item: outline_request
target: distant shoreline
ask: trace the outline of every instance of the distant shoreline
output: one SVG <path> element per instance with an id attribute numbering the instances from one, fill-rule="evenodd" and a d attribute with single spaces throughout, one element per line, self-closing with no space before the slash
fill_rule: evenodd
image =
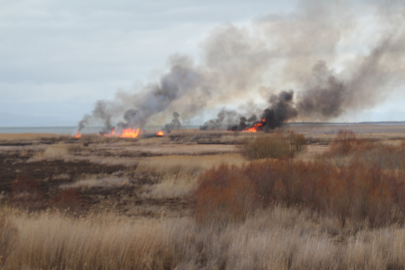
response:
<path id="1" fill-rule="evenodd" d="M 64 134 L 68 134 L 73 135 L 77 133 L 77 126 L 39 126 L 35 127 L 0 127 L 0 134 L 9 134 L 32 133 L 37 133 Z M 405 125 L 405 121 L 380 121 L 376 122 L 295 122 L 285 123 L 284 127 L 314 126 L 344 126 L 367 125 L 378 125 L 382 126 L 387 125 L 392 125 L 396 126 Z M 102 126 L 91 126 L 83 129 L 80 133 L 87 134 L 96 134 L 100 132 L 103 128 Z M 201 125 L 185 125 L 179 129 L 199 129 Z M 158 130 L 162 128 L 162 126 L 146 126 L 143 130 Z M 229 126 L 224 125 L 219 129 L 227 129 Z"/>
<path id="2" fill-rule="evenodd" d="M 381 125 L 388 125 L 386 124 L 395 125 L 405 125 L 405 121 L 377 121 L 375 122 L 369 121 L 367 122 L 290 122 L 285 124 L 286 126 L 291 125 L 366 125 L 374 124 Z"/>

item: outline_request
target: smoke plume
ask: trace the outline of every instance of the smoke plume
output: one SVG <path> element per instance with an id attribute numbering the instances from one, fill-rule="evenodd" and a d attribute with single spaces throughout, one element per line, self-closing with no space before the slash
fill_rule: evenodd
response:
<path id="1" fill-rule="evenodd" d="M 238 26 L 227 24 L 215 28 L 202 43 L 202 59 L 197 64 L 189 57 L 176 54 L 169 58 L 167 72 L 156 81 L 133 91 L 119 92 L 114 100 L 96 102 L 94 109 L 79 122 L 79 129 L 93 123 L 103 123 L 106 130 L 110 130 L 114 124 L 121 128 L 128 127 L 140 128 L 147 124 L 166 124 L 167 130 L 180 127 L 179 114 L 185 123 L 223 106 L 216 118 L 204 122 L 200 129 L 211 129 L 226 126 L 242 130 L 264 119 L 266 128 L 273 129 L 292 119 L 302 120 L 323 121 L 337 118 L 343 114 L 373 107 L 391 94 L 397 93 L 405 78 L 405 26 L 405 13 L 400 1 L 385 2 L 377 0 L 371 3 L 332 2 L 309 0 L 299 2 L 296 11 L 288 14 L 269 14 L 253 20 L 248 26 Z M 267 105 L 253 105 L 242 111 L 224 107 L 230 103 L 237 103 L 243 100 L 250 104 L 260 104 L 262 100 L 269 100 Z"/>
<path id="2" fill-rule="evenodd" d="M 166 126 L 162 129 L 166 130 L 166 132 L 170 133 L 172 129 L 179 129 L 181 127 L 181 123 L 179 119 L 180 116 L 179 113 L 175 112 L 173 114 L 173 118 L 171 122 L 165 125 Z"/>

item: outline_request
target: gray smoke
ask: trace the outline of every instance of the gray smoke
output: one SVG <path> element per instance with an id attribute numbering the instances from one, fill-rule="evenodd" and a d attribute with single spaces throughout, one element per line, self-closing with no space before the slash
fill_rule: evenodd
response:
<path id="1" fill-rule="evenodd" d="M 384 99 L 387 95 L 384 91 L 391 92 L 388 87 L 396 87 L 389 82 L 394 82 L 401 79 L 402 75 L 397 77 L 397 70 L 403 68 L 404 62 L 404 53 L 398 55 L 392 48 L 398 46 L 400 41 L 404 41 L 403 32 L 399 39 L 395 39 L 393 35 L 383 38 L 371 51 L 368 55 L 358 58 L 356 62 L 344 72 L 348 73 L 338 75 L 328 68 L 325 61 L 319 61 L 313 68 L 313 76 L 299 96 L 297 107 L 300 116 L 309 118 L 326 120 L 337 117 L 347 110 L 352 110 L 365 108 L 374 106 L 377 102 Z M 347 78 L 343 78 L 346 74 Z"/>
<path id="2" fill-rule="evenodd" d="M 235 123 L 240 116 L 238 114 L 236 110 L 228 110 L 224 108 L 217 114 L 217 117 L 206 122 L 199 128 L 202 130 L 219 129 L 225 125 L 229 125 Z"/>
<path id="3" fill-rule="evenodd" d="M 255 19 L 247 26 L 237 26 L 228 24 L 215 28 L 201 44 L 203 51 L 201 63 L 195 64 L 189 57 L 178 55 L 171 56 L 168 62 L 168 71 L 155 82 L 130 92 L 119 92 L 114 100 L 97 102 L 91 114 L 85 116 L 79 124 L 79 129 L 93 123 L 103 123 L 106 130 L 111 130 L 113 123 L 119 122 L 120 127 L 143 127 L 146 123 L 161 124 L 168 123 L 170 129 L 180 127 L 178 116 L 171 120 L 171 112 L 177 112 L 185 123 L 201 115 L 203 111 L 214 109 L 236 101 L 244 100 L 249 101 L 260 99 L 261 89 L 266 89 L 265 99 L 273 96 L 270 105 L 261 107 L 254 105 L 248 110 L 240 111 L 224 108 L 215 118 L 204 123 L 203 129 L 217 128 L 224 125 L 242 127 L 248 127 L 261 119 L 250 118 L 251 114 L 259 116 L 273 111 L 276 126 L 292 119 L 328 120 L 338 117 L 347 112 L 370 108 L 382 101 L 390 94 L 394 94 L 404 82 L 405 66 L 405 25 L 404 9 L 400 1 L 385 2 L 377 0 L 368 3 L 347 1 L 334 2 L 315 0 L 298 1 L 297 11 L 286 14 L 271 14 Z M 290 91 L 282 91 L 280 95 L 272 96 L 284 89 L 294 89 L 295 95 Z M 291 99 L 285 100 L 286 93 L 291 94 Z M 275 104 L 284 105 L 278 108 Z M 368 35 L 362 35 L 366 30 Z"/>
<path id="4" fill-rule="evenodd" d="M 293 91 L 281 91 L 278 95 L 272 94 L 268 101 L 269 107 L 265 109 L 261 115 L 261 118 L 257 121 L 256 115 L 252 115 L 248 120 L 245 116 L 240 116 L 238 125 L 229 125 L 227 130 L 234 131 L 240 131 L 255 126 L 260 130 L 268 131 L 276 128 L 282 126 L 282 124 L 291 119 L 297 117 L 297 111 L 293 103 L 293 98 L 294 94 Z M 223 120 L 225 119 L 224 110 L 218 114 L 218 117 L 207 122 L 199 128 L 202 130 L 218 128 L 223 124 Z M 234 119 L 233 123 L 237 122 Z M 234 113 L 236 116 L 236 110 Z"/>
<path id="5" fill-rule="evenodd" d="M 264 122 L 263 125 L 265 130 L 274 129 L 281 126 L 285 122 L 296 117 L 297 115 L 297 110 L 293 106 L 293 98 L 294 94 L 293 91 L 283 91 L 278 95 L 271 95 L 269 102 L 271 105 L 269 108 L 264 110 L 261 121 Z"/>
<path id="6" fill-rule="evenodd" d="M 313 71 L 314 75 L 313 82 L 310 83 L 304 91 L 300 93 L 299 100 L 297 106 L 301 116 L 305 116 L 315 118 L 329 119 L 335 117 L 337 117 L 342 114 L 344 108 L 345 100 L 349 94 L 347 86 L 342 81 L 338 79 L 328 70 L 324 61 L 321 61 L 314 66 Z"/>
<path id="7" fill-rule="evenodd" d="M 165 125 L 166 126 L 162 129 L 167 130 L 165 131 L 169 133 L 174 129 L 179 129 L 181 127 L 181 123 L 179 119 L 180 116 L 179 113 L 175 112 L 173 114 L 173 118 L 171 122 Z"/>

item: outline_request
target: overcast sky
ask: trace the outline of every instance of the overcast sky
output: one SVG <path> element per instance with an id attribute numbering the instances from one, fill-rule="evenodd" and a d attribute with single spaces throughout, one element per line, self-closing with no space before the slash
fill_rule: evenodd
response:
<path id="1" fill-rule="evenodd" d="M 198 62 L 201 55 L 201 43 L 215 27 L 225 24 L 247 25 L 252 21 L 270 14 L 287 14 L 296 10 L 296 1 L 262 1 L 254 0 L 246 1 L 226 0 L 184 1 L 180 0 L 150 1 L 119 0 L 115 1 L 97 0 L 71 0 L 67 1 L 51 0 L 0 0 L 0 113 L 53 118 L 60 125 L 69 125 L 76 124 L 84 114 L 90 112 L 97 100 L 112 99 L 118 89 L 131 90 L 156 79 L 165 70 L 168 57 L 175 53 L 179 53 L 189 55 Z M 348 115 L 344 115 L 336 120 L 351 121 L 375 121 L 405 120 L 404 97 L 403 91 L 372 108 Z M 365 7 L 373 5 L 373 1 L 362 2 L 358 5 Z"/>

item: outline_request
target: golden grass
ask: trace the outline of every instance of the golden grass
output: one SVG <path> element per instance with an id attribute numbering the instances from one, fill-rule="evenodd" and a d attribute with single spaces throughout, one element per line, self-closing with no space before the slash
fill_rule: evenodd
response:
<path id="1" fill-rule="evenodd" d="M 32 159 L 39 160 L 45 159 L 62 158 L 67 155 L 72 154 L 81 149 L 81 144 L 67 144 L 63 142 L 58 142 L 60 143 L 53 144 L 46 147 L 44 151 L 38 151 L 33 155 Z M 20 156 L 26 156 L 26 154 L 21 152 Z"/>
<path id="2" fill-rule="evenodd" d="M 166 176 L 157 184 L 145 186 L 143 190 L 142 196 L 148 198 L 162 199 L 167 198 L 179 198 L 184 197 L 189 195 L 191 191 L 195 188 L 195 184 L 197 179 L 194 175 L 180 174 L 182 175 L 172 175 Z"/>
<path id="3" fill-rule="evenodd" d="M 236 165 L 238 166 L 243 164 L 247 161 L 239 154 L 233 154 L 204 155 L 201 156 L 193 155 L 192 156 L 186 155 L 181 155 L 159 156 L 142 158 L 139 163 L 136 171 L 143 172 L 152 172 L 164 175 L 167 174 L 177 174 L 182 173 L 194 175 L 202 171 L 203 170 L 208 169 L 221 163 L 227 163 L 231 165 Z"/>
<path id="4" fill-rule="evenodd" d="M 46 148 L 47 149 L 43 152 L 43 156 L 46 157 L 57 157 L 67 155 L 69 152 L 69 150 L 67 146 L 62 144 L 58 145 L 52 145 Z"/>
<path id="5" fill-rule="evenodd" d="M 10 141 L 17 140 L 35 140 L 45 138 L 59 138 L 66 137 L 66 135 L 60 135 L 49 133 L 18 133 L 12 134 L 0 133 L 0 140 Z"/>
<path id="6" fill-rule="evenodd" d="M 59 188 L 62 189 L 76 188 L 81 189 L 89 189 L 95 187 L 102 187 L 106 188 L 111 187 L 119 187 L 124 186 L 129 184 L 129 183 L 128 179 L 120 177 L 114 177 L 112 176 L 108 177 L 98 178 L 94 175 L 87 177 L 83 179 L 78 180 L 72 183 L 64 184 L 60 185 Z"/>
<path id="7" fill-rule="evenodd" d="M 239 166 L 246 162 L 244 158 L 239 154 L 222 154 L 218 155 L 190 156 L 183 155 L 161 156 L 142 158 L 136 170 L 137 172 L 158 174 L 162 176 L 162 178 L 159 183 L 152 185 L 146 185 L 143 189 L 142 196 L 146 198 L 154 198 L 158 199 L 183 197 L 188 195 L 190 191 L 194 189 L 198 174 L 203 171 L 221 163 L 226 163 Z"/>
<path id="8" fill-rule="evenodd" d="M 215 227 L 200 227 L 188 218 L 140 219 L 127 218 L 111 213 L 106 213 L 79 218 L 71 218 L 58 213 L 47 212 L 36 215 L 30 215 L 9 211 L 1 231 L 17 228 L 12 237 L 1 239 L 11 248 L 1 262 L 5 269 L 278 269 L 402 269 L 405 265 L 403 250 L 405 246 L 405 228 L 389 227 L 377 230 L 359 230 L 343 231 L 338 228 L 337 221 L 326 218 L 315 218 L 304 211 L 277 206 L 272 209 L 248 218 L 244 223 L 229 225 L 221 229 Z"/>
<path id="9" fill-rule="evenodd" d="M 170 251 L 168 246 L 170 237 L 172 236 L 173 224 L 170 220 L 160 223 L 153 220 L 141 220 L 133 221 L 111 214 L 106 214 L 88 217 L 84 219 L 72 219 L 58 214 L 44 213 L 35 218 L 23 214 L 17 215 L 12 219 L 19 231 L 19 242 L 8 257 L 6 263 L 6 268 L 11 269 L 129 269 L 163 269 L 166 262 L 170 264 Z"/>

